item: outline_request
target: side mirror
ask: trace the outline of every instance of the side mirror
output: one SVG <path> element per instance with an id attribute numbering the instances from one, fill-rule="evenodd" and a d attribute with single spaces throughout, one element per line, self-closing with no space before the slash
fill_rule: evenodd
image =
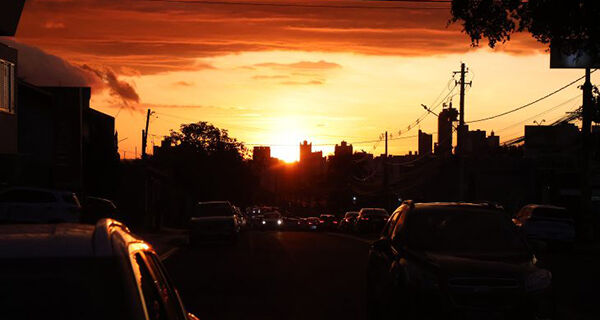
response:
<path id="1" fill-rule="evenodd" d="M 382 251 L 384 252 L 389 250 L 391 246 L 391 241 L 388 239 L 384 238 L 380 238 L 372 243 L 371 246 L 374 250 L 378 251 Z"/>

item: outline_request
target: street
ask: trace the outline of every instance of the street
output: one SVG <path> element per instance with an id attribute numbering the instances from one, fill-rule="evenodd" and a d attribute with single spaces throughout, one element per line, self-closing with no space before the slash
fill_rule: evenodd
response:
<path id="1" fill-rule="evenodd" d="M 339 235 L 325 233 L 250 231 L 242 234 L 236 246 L 210 245 L 197 248 L 184 247 L 165 262 L 187 308 L 201 319 L 365 319 L 365 271 L 368 249 L 367 242 Z"/>

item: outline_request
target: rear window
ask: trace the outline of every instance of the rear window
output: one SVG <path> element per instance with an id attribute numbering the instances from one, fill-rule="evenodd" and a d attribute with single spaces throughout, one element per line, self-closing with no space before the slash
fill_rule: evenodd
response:
<path id="1" fill-rule="evenodd" d="M 93 319 L 129 319 L 122 281 L 118 269 L 117 261 L 109 258 L 86 258 L 36 259 L 0 259 L 0 315 L 0 319 L 62 319 L 66 320 Z"/>
<path id="2" fill-rule="evenodd" d="M 389 215 L 386 210 L 382 209 L 364 209 L 362 212 L 363 215 L 382 215 L 387 216 Z"/>
<path id="3" fill-rule="evenodd" d="M 231 216 L 234 214 L 233 209 L 228 203 L 200 203 L 196 208 L 194 215 L 196 217 L 205 217 L 226 216 Z"/>
<path id="4" fill-rule="evenodd" d="M 358 216 L 358 212 L 349 212 L 345 214 L 345 218 L 355 217 Z"/>
<path id="5" fill-rule="evenodd" d="M 532 214 L 532 218 L 538 218 L 545 219 L 543 218 L 554 219 L 569 219 L 571 218 L 567 210 L 566 209 L 558 208 L 550 208 L 538 207 L 533 210 Z"/>
<path id="6" fill-rule="evenodd" d="M 10 190 L 0 194 L 0 202 L 8 203 L 12 202 L 21 203 L 45 203 L 56 202 L 56 197 L 52 193 L 44 191 L 34 190 Z"/>
<path id="7" fill-rule="evenodd" d="M 266 213 L 264 214 L 264 218 L 268 219 L 272 219 L 279 218 L 281 215 L 278 213 L 274 212 L 272 213 Z"/>

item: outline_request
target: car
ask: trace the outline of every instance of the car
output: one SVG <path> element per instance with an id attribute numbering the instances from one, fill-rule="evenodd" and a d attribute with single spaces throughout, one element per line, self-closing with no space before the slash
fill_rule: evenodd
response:
<path id="1" fill-rule="evenodd" d="M 81 221 L 94 224 L 98 221 L 103 218 L 110 218 L 118 220 L 119 216 L 118 210 L 116 206 L 113 201 L 106 199 L 92 196 L 88 196 L 83 199 L 82 208 L 82 217 Z"/>
<path id="2" fill-rule="evenodd" d="M 379 208 L 362 208 L 359 212 L 354 224 L 354 231 L 358 233 L 379 233 L 387 221 L 389 217 L 388 213 L 385 209 Z"/>
<path id="3" fill-rule="evenodd" d="M 192 213 L 189 222 L 189 237 L 191 245 L 195 245 L 204 241 L 221 240 L 228 240 L 233 243 L 238 240 L 240 229 L 240 225 L 236 210 L 229 201 L 211 201 L 207 202 L 199 202 Z"/>
<path id="4" fill-rule="evenodd" d="M 289 216 L 287 217 L 283 217 L 283 224 L 285 229 L 288 230 L 299 230 L 301 226 L 301 223 L 299 218 L 293 216 Z"/>
<path id="5" fill-rule="evenodd" d="M 400 318 L 446 318 L 469 319 L 475 318 L 498 319 L 546 319 L 552 316 L 552 273 L 536 265 L 537 261 L 526 241 L 505 214 L 498 214 L 499 210 L 483 204 L 459 203 L 414 203 L 409 201 L 402 204 L 392 215 L 382 231 L 379 239 L 371 244 L 367 270 L 367 299 L 368 313 L 371 319 Z"/>
<path id="6" fill-rule="evenodd" d="M 320 224 L 319 225 L 322 230 L 333 230 L 338 227 L 337 226 L 338 222 L 336 217 L 334 216 L 336 215 L 328 214 L 322 214 L 319 216 L 320 222 L 319 220 Z"/>
<path id="7" fill-rule="evenodd" d="M 260 229 L 278 229 L 276 230 L 283 229 L 283 226 L 284 228 L 283 219 L 281 213 L 278 211 L 272 211 L 270 212 L 264 212 L 260 227 L 262 228 Z"/>
<path id="8" fill-rule="evenodd" d="M 0 224 L 0 283 L 2 287 L 0 294 L 0 319 L 60 319 L 64 320 L 87 319 L 140 319 L 194 320 L 198 318 L 187 312 L 183 305 L 178 292 L 156 253 L 150 245 L 135 236 L 121 223 L 111 219 L 102 219 L 96 225 L 69 223 L 47 224 Z"/>
<path id="9" fill-rule="evenodd" d="M 19 187 L 12 187 L 4 190 L 0 192 L 0 221 L 31 223 L 74 222 L 80 222 L 82 217 L 81 205 L 77 196 L 73 192 L 39 188 Z"/>
<path id="10" fill-rule="evenodd" d="M 306 221 L 305 228 L 306 230 L 313 231 L 318 230 L 320 223 L 320 219 L 317 217 L 309 217 L 304 221 Z"/>
<path id="11" fill-rule="evenodd" d="M 352 212 L 346 212 L 344 216 L 340 221 L 338 225 L 338 229 L 343 232 L 348 232 L 352 230 L 359 213 L 355 211 L 350 211 Z"/>
<path id="12" fill-rule="evenodd" d="M 574 221 L 566 208 L 548 205 L 529 204 L 520 209 L 513 219 L 514 224 L 521 229 L 526 235 L 530 242 L 540 241 L 551 246 L 564 247 L 568 248 L 572 246 L 575 240 L 576 235 L 575 230 Z"/>

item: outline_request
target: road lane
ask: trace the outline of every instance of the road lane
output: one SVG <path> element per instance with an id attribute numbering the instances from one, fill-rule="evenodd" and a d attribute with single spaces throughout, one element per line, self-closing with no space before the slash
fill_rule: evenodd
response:
<path id="1" fill-rule="evenodd" d="M 169 258 L 165 263 L 181 293 L 188 310 L 205 319 L 365 319 L 364 297 L 366 260 L 368 245 L 364 242 L 322 233 L 298 232 L 267 232 L 251 231 L 243 234 L 236 246 L 218 245 L 208 245 L 197 248 L 184 247 Z"/>

